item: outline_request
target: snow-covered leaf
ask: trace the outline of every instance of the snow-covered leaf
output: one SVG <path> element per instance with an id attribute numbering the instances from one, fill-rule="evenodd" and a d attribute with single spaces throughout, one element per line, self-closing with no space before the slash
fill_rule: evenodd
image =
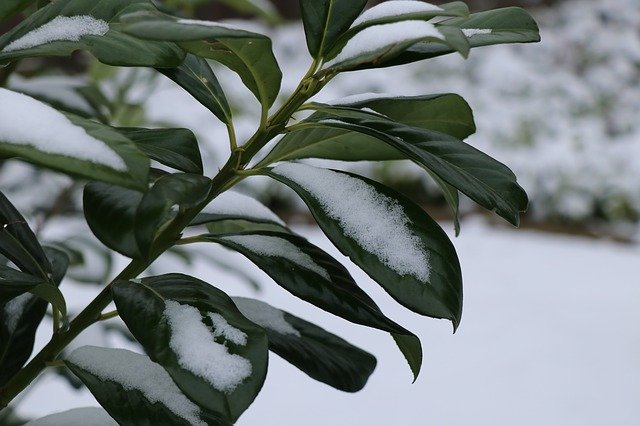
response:
<path id="1" fill-rule="evenodd" d="M 366 5 L 366 0 L 325 0 L 321 1 L 313 0 L 301 0 L 300 4 L 302 16 L 306 37 L 308 49 L 311 54 L 314 58 L 320 58 L 329 50 L 350 26 Z"/>
<path id="2" fill-rule="evenodd" d="M 143 257 L 149 254 L 157 233 L 163 226 L 176 219 L 183 214 L 182 210 L 194 207 L 203 202 L 208 194 L 211 180 L 201 175 L 181 173 L 177 173 L 160 177 L 143 197 L 137 209 L 134 221 L 135 225 L 134 231 L 137 244 Z"/>
<path id="3" fill-rule="evenodd" d="M 0 123 L 0 155 L 14 156 L 31 163 L 72 175 L 78 176 L 92 180 L 103 181 L 134 188 L 146 188 L 149 165 L 149 159 L 129 140 L 109 127 L 80 117 L 64 114 L 51 107 L 28 96 L 0 88 L 0 115 L 3 119 Z"/>
<path id="4" fill-rule="evenodd" d="M 200 407 L 183 393 L 162 366 L 150 360 L 148 356 L 122 349 L 114 349 L 91 346 L 83 346 L 66 355 L 65 364 L 87 387 L 110 416 L 123 426 L 153 425 L 167 424 L 185 426 L 226 426 L 230 424 L 214 413 Z"/>
<path id="5" fill-rule="evenodd" d="M 459 324 L 462 308 L 462 280 L 459 262 L 453 246 L 444 232 L 419 206 L 391 189 L 371 180 L 353 174 L 286 162 L 264 173 L 292 188 L 305 202 L 322 230 L 339 250 L 367 273 L 401 304 L 418 313 L 437 318 L 445 318 L 452 321 L 455 329 Z"/>
<path id="6" fill-rule="evenodd" d="M 364 11 L 354 22 L 349 32 L 357 31 L 368 26 L 396 22 L 404 20 L 428 20 L 438 16 L 465 16 L 469 14 L 468 9 L 464 3 L 458 1 L 454 4 L 450 4 L 445 7 L 437 6 L 428 2 L 412 0 L 393 0 L 378 4 Z"/>
<path id="7" fill-rule="evenodd" d="M 114 300 L 121 317 L 152 359 L 164 367 L 181 390 L 202 409 L 214 413 L 220 413 L 233 423 L 252 402 L 261 388 L 265 378 L 268 358 L 268 343 L 265 331 L 242 316 L 228 296 L 213 286 L 189 276 L 174 274 L 143 278 L 140 282 L 120 281 L 113 286 Z"/>
<path id="8" fill-rule="evenodd" d="M 286 223 L 267 207 L 255 199 L 234 191 L 226 191 L 218 196 L 204 208 L 192 222 L 191 225 L 197 225 L 229 220 L 240 220 L 250 222 L 262 223 L 275 225 L 279 227 L 286 228 Z"/>
<path id="9" fill-rule="evenodd" d="M 385 316 L 371 298 L 358 286 L 345 268 L 328 254 L 298 235 L 279 232 L 254 231 L 247 233 L 201 236 L 203 241 L 216 242 L 241 253 L 265 272 L 279 285 L 294 295 L 324 310 L 352 322 L 391 332 L 412 335 L 411 333 Z"/>
<path id="10" fill-rule="evenodd" d="M 231 110 L 223 90 L 211 68 L 204 58 L 190 54 L 188 54 L 182 64 L 176 68 L 160 68 L 158 70 L 183 88 L 208 109 L 219 119 L 226 124 L 231 124 L 232 115 Z"/>
<path id="11" fill-rule="evenodd" d="M 244 30 L 217 22 L 181 19 L 158 13 L 136 13 L 123 16 L 124 31 L 137 37 L 145 39 L 177 42 L 182 48 L 196 55 L 219 62 L 238 74 L 247 87 L 266 108 L 270 107 L 276 99 L 280 89 L 282 74 L 272 50 L 271 40 L 264 35 Z"/>
<path id="12" fill-rule="evenodd" d="M 203 174 L 203 169 L 202 158 L 196 137 L 191 130 L 180 128 L 152 129 L 137 128 L 117 128 L 116 130 L 135 143 L 138 148 L 150 158 L 169 167 L 188 173 Z"/>
<path id="13" fill-rule="evenodd" d="M 363 388 L 376 366 L 376 359 L 370 354 L 352 345 L 334 334 L 330 333 L 318 326 L 258 300 L 238 297 L 234 297 L 233 301 L 244 316 L 265 329 L 269 340 L 269 349 L 313 378 L 340 390 L 348 392 L 356 392 Z"/>
<path id="14" fill-rule="evenodd" d="M 156 9 L 149 0 L 68 0 L 52 2 L 30 16 L 10 31 L 0 37 L 0 63 L 11 61 L 25 57 L 44 56 L 69 56 L 74 50 L 88 50 L 101 62 L 111 65 L 173 67 L 178 66 L 184 58 L 184 51 L 173 43 L 142 40 L 123 33 L 118 22 L 121 13 Z"/>
<path id="15" fill-rule="evenodd" d="M 518 184 L 515 175 L 508 167 L 459 139 L 449 135 L 406 125 L 376 114 L 345 107 L 326 107 L 321 111 L 334 115 L 332 119 L 321 118 L 315 125 L 323 127 L 332 127 L 362 133 L 376 138 L 401 152 L 405 157 L 426 168 L 445 182 L 461 191 L 483 207 L 496 212 L 515 226 L 519 225 L 519 214 L 527 209 L 528 201 L 526 193 Z"/>
<path id="16" fill-rule="evenodd" d="M 48 415 L 26 423 L 25 426 L 58 426 L 62 425 L 67 426 L 117 426 L 118 424 L 104 409 L 97 407 L 87 407 L 83 408 L 77 408 Z"/>

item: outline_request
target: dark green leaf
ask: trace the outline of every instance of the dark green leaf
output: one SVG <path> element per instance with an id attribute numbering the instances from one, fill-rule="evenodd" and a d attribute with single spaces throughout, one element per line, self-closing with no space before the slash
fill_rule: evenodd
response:
<path id="1" fill-rule="evenodd" d="M 33 14 L 9 32 L 0 37 L 0 48 L 4 48 L 0 53 L 0 63 L 7 62 L 25 57 L 50 56 L 68 56 L 75 50 L 88 50 L 100 61 L 109 65 L 134 66 L 177 67 L 184 58 L 184 51 L 173 43 L 142 40 L 123 33 L 118 22 L 120 14 L 138 11 L 151 11 L 156 10 L 149 0 L 67 0 L 53 2 Z M 87 16 L 109 23 L 109 31 L 103 35 L 87 35 L 80 37 L 78 41 L 54 41 L 28 48 L 6 50 L 7 46 L 29 33 L 47 24 L 58 17 L 72 17 L 74 16 Z"/>
<path id="2" fill-rule="evenodd" d="M 158 231 L 167 224 L 183 214 L 184 209 L 192 208 L 204 202 L 208 194 L 211 180 L 201 175 L 179 173 L 164 176 L 156 181 L 143 197 L 138 207 L 134 221 L 135 225 L 135 237 L 141 253 L 144 257 L 149 253 Z"/>
<path id="3" fill-rule="evenodd" d="M 276 23 L 280 22 L 281 18 L 276 7 L 272 4 L 271 0 L 258 1 L 252 0 L 217 0 L 241 12 L 253 14 L 260 16 L 272 23 Z"/>
<path id="4" fill-rule="evenodd" d="M 302 16 L 306 37 L 308 49 L 312 56 L 317 59 L 323 56 L 349 28 L 352 23 L 364 8 L 367 2 L 366 0 L 300 0 Z"/>
<path id="5" fill-rule="evenodd" d="M 139 282 L 120 281 L 113 286 L 114 299 L 120 315 L 152 360 L 163 366 L 183 392 L 199 406 L 210 412 L 222 414 L 233 423 L 252 402 L 262 386 L 266 374 L 268 355 L 268 343 L 264 330 L 243 317 L 228 296 L 219 290 L 204 282 L 185 275 L 170 274 L 143 279 Z M 224 356 L 216 360 L 212 359 L 207 367 L 208 373 L 202 373 L 204 353 L 214 341 L 217 346 L 224 345 Z M 212 342 L 190 341 L 190 337 L 202 339 L 201 334 Z M 230 327 L 235 328 L 232 333 L 224 331 Z M 229 371 L 232 365 L 236 365 L 237 371 Z M 250 367 L 248 376 L 243 366 Z M 191 353 L 185 345 L 193 346 Z M 227 322 L 227 327 L 222 326 L 220 322 Z M 211 378 L 221 374 L 219 379 Z M 225 380 L 226 373 L 231 375 Z"/>
<path id="6" fill-rule="evenodd" d="M 279 232 L 254 231 L 250 233 L 200 236 L 202 240 L 219 243 L 244 255 L 272 278 L 275 282 L 294 295 L 322 309 L 355 323 L 372 327 L 387 331 L 405 334 L 412 334 L 399 325 L 385 317 L 373 300 L 358 286 L 345 268 L 328 254 L 297 235 Z"/>
<path id="7" fill-rule="evenodd" d="M 231 124 L 232 113 L 224 92 L 211 68 L 205 59 L 194 55 L 188 54 L 182 64 L 176 68 L 171 68 L 159 69 L 159 71 L 179 85 L 193 96 L 197 100 L 214 114 L 218 119 L 227 124 Z"/>
<path id="8" fill-rule="evenodd" d="M 51 265 L 47 257 L 34 234 L 29 227 L 25 219 L 4 195 L 1 191 L 0 194 L 0 253 L 10 260 L 24 272 L 40 277 L 46 280 L 51 272 Z"/>
<path id="9" fill-rule="evenodd" d="M 106 246 L 130 258 L 141 258 L 141 253 L 136 240 L 134 231 L 135 227 L 135 217 L 137 209 L 143 197 L 143 193 L 114 185 L 97 182 L 91 182 L 85 186 L 83 197 L 83 207 L 86 220 L 94 235 Z"/>
<path id="10" fill-rule="evenodd" d="M 376 359 L 370 354 L 354 346 L 337 336 L 309 322 L 257 300 L 235 297 L 234 302 L 244 316 L 265 329 L 269 340 L 269 349 L 300 369 L 314 379 L 346 392 L 356 392 L 363 388 L 376 366 Z"/>
<path id="11" fill-rule="evenodd" d="M 25 95 L 0 89 L 0 101 L 7 102 L 6 107 L 13 109 L 14 113 L 9 109 L 2 111 L 6 120 L 17 119 L 15 127 L 8 126 L 8 140 L 0 140 L 0 155 L 16 156 L 25 161 L 75 176 L 140 189 L 146 189 L 149 166 L 149 159 L 129 140 L 109 127 L 99 123 L 68 114 L 61 113 L 51 107 Z M 52 125 L 51 132 L 41 130 Z M 74 138 L 75 145 L 70 144 L 69 138 Z"/>
<path id="12" fill-rule="evenodd" d="M 225 220 L 218 220 L 207 222 L 206 226 L 208 231 L 213 234 L 221 235 L 224 234 L 232 234 L 246 232 L 260 232 L 264 231 L 269 232 L 290 232 L 288 228 L 284 228 L 280 225 L 271 223 L 250 221 L 239 219 L 229 219 Z M 204 219 L 207 217 L 198 215 Z"/>
<path id="13" fill-rule="evenodd" d="M 421 344 L 419 340 L 410 336 L 394 333 L 391 334 L 396 344 L 403 354 L 414 376 L 414 383 L 417 378 L 421 368 L 423 356 Z"/>
<path id="14" fill-rule="evenodd" d="M 0 22 L 5 20 L 18 13 L 25 8 L 36 0 L 3 0 L 0 3 Z"/>
<path id="15" fill-rule="evenodd" d="M 29 291 L 44 282 L 44 278 L 31 275 L 3 265 L 0 265 L 0 304 L 4 304 L 17 297 Z"/>
<path id="16" fill-rule="evenodd" d="M 202 160 L 197 139 L 191 130 L 179 128 L 161 129 L 129 128 L 117 128 L 116 130 L 135 143 L 138 148 L 150 158 L 169 167 L 188 173 L 203 174 L 203 169 Z"/>
<path id="17" fill-rule="evenodd" d="M 81 346 L 66 357 L 65 364 L 87 387 L 102 406 L 121 426 L 144 426 L 165 425 L 188 426 L 230 426 L 231 424 L 215 413 L 203 410 L 187 398 L 174 383 L 163 367 L 153 362 L 146 356 L 122 349 L 112 349 L 89 346 Z"/>
<path id="18" fill-rule="evenodd" d="M 462 280 L 459 262 L 454 247 L 442 229 L 418 206 L 400 194 L 374 181 L 349 173 L 334 171 L 296 164 L 284 164 L 264 173 L 293 189 L 307 205 L 320 227 L 337 248 L 383 287 L 397 302 L 418 313 L 432 317 L 451 319 L 455 329 L 459 323 L 462 309 Z"/>
<path id="19" fill-rule="evenodd" d="M 196 55 L 219 62 L 237 73 L 245 84 L 263 105 L 264 109 L 270 107 L 276 99 L 280 89 L 282 75 L 272 50 L 272 44 L 269 38 L 263 35 L 227 26 L 206 21 L 199 21 L 179 20 L 173 17 L 157 13 L 137 13 L 123 16 L 124 27 L 126 32 L 144 39 L 175 41 L 184 49 Z"/>

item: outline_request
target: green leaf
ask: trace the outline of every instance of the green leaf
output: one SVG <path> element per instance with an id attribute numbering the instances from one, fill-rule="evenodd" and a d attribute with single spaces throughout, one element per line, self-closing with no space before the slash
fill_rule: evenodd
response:
<path id="1" fill-rule="evenodd" d="M 508 7 L 471 14 L 468 18 L 456 18 L 444 21 L 438 24 L 440 29 L 451 27 L 465 29 L 474 29 L 491 30 L 490 34 L 477 34 L 467 38 L 471 48 L 498 44 L 519 43 L 528 43 L 540 41 L 539 29 L 535 21 L 528 12 L 520 8 L 514 7 Z M 392 66 L 409 63 L 448 54 L 455 51 L 443 45 L 438 45 L 430 43 L 419 43 L 412 46 L 400 55 L 387 61 L 381 61 L 376 65 L 381 67 Z"/>
<path id="2" fill-rule="evenodd" d="M 109 65 L 128 66 L 177 67 L 184 58 L 184 51 L 173 43 L 142 40 L 123 33 L 119 23 L 119 14 L 126 13 L 157 10 L 149 0 L 65 0 L 52 2 L 30 16 L 10 31 L 0 37 L 0 64 L 26 57 L 49 56 L 68 56 L 76 50 L 86 50 L 93 54 L 99 61 Z M 7 51 L 7 46 L 29 33 L 46 25 L 57 17 L 89 16 L 96 20 L 102 20 L 109 24 L 108 32 L 103 35 L 83 35 L 76 41 L 65 40 L 53 41 L 28 48 L 11 48 Z M 62 25 L 69 25 L 69 22 L 61 22 Z"/>
<path id="3" fill-rule="evenodd" d="M 243 317 L 228 296 L 205 282 L 177 273 L 143 279 L 139 282 L 117 282 L 112 288 L 115 302 L 121 317 L 152 360 L 162 365 L 185 394 L 199 406 L 211 412 L 222 414 L 233 423 L 252 402 L 262 386 L 266 373 L 268 357 L 268 343 L 264 330 Z"/>
<path id="4" fill-rule="evenodd" d="M 319 158 L 346 161 L 376 161 L 404 159 L 405 156 L 374 137 L 368 135 L 331 127 L 315 127 L 287 133 L 260 164 L 267 165 L 278 161 L 307 158 Z M 362 109 L 367 108 L 407 125 L 445 133 L 463 139 L 475 132 L 475 125 L 471 109 L 463 98 L 454 94 L 431 95 L 398 97 L 381 96 L 353 102 L 348 101 L 340 106 Z M 310 121 L 319 121 L 322 117 L 329 118 L 325 113 L 317 112 L 311 116 Z M 326 104 L 309 104 L 310 108 L 325 108 Z"/>
<path id="5" fill-rule="evenodd" d="M 8 266 L 0 265 L 0 304 L 4 304 L 21 295 L 30 291 L 30 290 L 43 283 L 43 278 L 19 271 Z"/>
<path id="6" fill-rule="evenodd" d="M 210 221 L 206 223 L 207 230 L 212 234 L 220 235 L 225 234 L 232 234 L 246 232 L 278 232 L 283 233 L 290 232 L 289 228 L 284 228 L 280 225 L 266 222 L 259 222 L 240 219 L 227 219 L 225 220 L 220 220 Z M 208 217 L 204 215 L 199 215 L 203 220 Z"/>
<path id="7" fill-rule="evenodd" d="M 183 88 L 204 106 L 208 109 L 219 119 L 226 124 L 232 124 L 232 113 L 224 92 L 211 68 L 205 59 L 194 55 L 188 54 L 182 64 L 176 68 L 157 69 Z"/>
<path id="8" fill-rule="evenodd" d="M 143 193 L 114 185 L 97 182 L 90 182 L 85 186 L 83 194 L 83 206 L 85 218 L 90 228 L 94 234 L 104 245 L 113 250 L 128 257 L 138 259 L 142 257 L 134 232 L 136 211 L 144 195 Z"/>
<path id="9" fill-rule="evenodd" d="M 193 132 L 187 129 L 180 128 L 158 129 L 132 128 L 117 128 L 115 129 L 137 145 L 139 149 L 150 158 L 169 167 L 188 173 L 203 174 L 203 169 L 202 160 L 197 140 Z"/>
<path id="10" fill-rule="evenodd" d="M 27 96 L 0 88 L 0 113 L 7 121 L 0 124 L 0 128 L 5 139 L 0 139 L 0 155 L 15 156 L 30 163 L 52 169 L 63 173 L 88 179 L 112 183 L 132 188 L 146 189 L 149 166 L 149 159 L 129 140 L 109 127 L 99 123 L 68 114 L 64 114 L 47 105 Z M 2 110 L 4 104 L 6 109 Z"/>
<path id="11" fill-rule="evenodd" d="M 241 12 L 252 14 L 265 18 L 267 21 L 275 24 L 280 22 L 281 18 L 279 13 L 275 6 L 271 2 L 271 0 L 228 0 L 219 0 L 219 2 L 223 3 Z"/>
<path id="12" fill-rule="evenodd" d="M 87 387 L 102 406 L 119 424 L 125 426 L 158 425 L 167 424 L 179 426 L 207 425 L 220 426 L 231 426 L 217 414 L 202 409 L 184 395 L 164 369 L 146 356 L 122 349 L 112 349 L 89 346 L 81 346 L 66 357 L 65 364 Z"/>
<path id="13" fill-rule="evenodd" d="M 445 318 L 451 320 L 455 329 L 459 324 L 462 308 L 462 280 L 459 262 L 454 247 L 442 229 L 418 206 L 400 194 L 381 184 L 357 175 L 296 164 L 282 164 L 264 173 L 269 176 L 292 188 L 308 206 L 319 226 L 337 248 L 376 281 L 400 304 L 418 313 L 436 318 Z"/>
<path id="14" fill-rule="evenodd" d="M 343 33 L 347 31 L 352 23 L 364 8 L 367 2 L 366 0 L 300 0 L 300 4 L 308 49 L 310 53 L 314 58 L 318 59 L 324 55 L 337 41 Z"/>
<path id="15" fill-rule="evenodd" d="M 0 191 L 0 253 L 10 260 L 23 271 L 48 281 L 48 274 L 52 272 L 52 266 L 36 237 L 24 218 L 5 196 Z"/>
<path id="16" fill-rule="evenodd" d="M 174 41 L 190 53 L 219 62 L 238 74 L 248 89 L 252 92 L 265 108 L 270 107 L 278 96 L 282 79 L 282 75 L 272 50 L 271 40 L 263 35 L 207 21 L 182 20 L 155 12 L 157 13 L 137 13 L 123 16 L 124 29 L 128 33 L 143 39 Z"/>
<path id="17" fill-rule="evenodd" d="M 378 115 L 343 107 L 327 107 L 322 112 L 334 114 L 337 119 L 328 120 L 322 119 L 316 124 L 322 127 L 330 127 L 362 133 L 376 138 L 401 152 L 405 157 L 426 168 L 450 185 L 456 188 L 487 209 L 495 211 L 515 226 L 519 225 L 519 213 L 527 209 L 528 201 L 526 193 L 517 183 L 516 177 L 508 167 L 473 147 L 454 137 L 441 133 L 405 125 Z"/>
<path id="18" fill-rule="evenodd" d="M 328 254 L 298 235 L 279 232 L 254 231 L 250 233 L 219 235 L 201 235 L 200 240 L 218 243 L 242 254 L 266 273 L 279 285 L 294 295 L 324 310 L 352 322 L 387 331 L 411 335 L 411 333 L 385 316 L 371 298 L 358 286 L 345 268 Z"/>
<path id="19" fill-rule="evenodd" d="M 5 20 L 18 13 L 24 9 L 30 4 L 36 0 L 3 0 L 0 4 L 0 22 Z"/>
<path id="20" fill-rule="evenodd" d="M 148 255 L 159 230 L 183 214 L 185 209 L 192 208 L 204 202 L 208 194 L 211 180 L 201 175 L 176 173 L 159 178 L 143 197 L 136 212 L 134 234 L 142 256 Z"/>
<path id="21" fill-rule="evenodd" d="M 354 346 L 337 336 L 309 322 L 257 300 L 253 299 L 234 297 L 234 302 L 243 315 L 266 330 L 269 341 L 269 349 L 313 378 L 340 390 L 348 392 L 356 392 L 363 388 L 376 366 L 376 359 L 370 354 Z"/>
<path id="22" fill-rule="evenodd" d="M 392 336 L 396 344 L 403 354 L 413 374 L 415 383 L 420 371 L 423 357 L 422 348 L 419 340 L 402 334 L 392 333 Z"/>

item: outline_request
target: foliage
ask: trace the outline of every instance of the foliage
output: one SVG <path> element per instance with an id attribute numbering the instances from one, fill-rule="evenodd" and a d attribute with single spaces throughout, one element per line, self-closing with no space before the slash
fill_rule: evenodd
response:
<path id="1" fill-rule="evenodd" d="M 404 64 L 456 52 L 466 57 L 471 48 L 493 44 L 538 41 L 537 25 L 523 9 L 507 8 L 473 14 L 459 1 L 436 8 L 416 1 L 429 11 L 396 13 L 369 21 L 359 18 L 366 2 L 300 0 L 311 66 L 292 95 L 279 103 L 282 74 L 268 36 L 215 22 L 184 20 L 160 10 L 149 0 L 59 0 L 42 6 L 0 38 L 0 64 L 11 65 L 25 58 L 63 56 L 82 49 L 104 64 L 155 68 L 189 93 L 228 128 L 230 154 L 226 163 L 214 176 L 206 176 L 197 138 L 187 129 L 120 127 L 95 91 L 77 91 L 92 108 L 78 110 L 28 90 L 22 95 L 0 88 L 0 98 L 13 102 L 4 108 L 24 108 L 28 114 L 0 124 L 0 155 L 11 161 L 18 160 L 68 175 L 74 184 L 83 184 L 83 214 L 93 233 L 107 249 L 130 258 L 130 263 L 112 280 L 99 274 L 88 279 L 104 283 L 103 291 L 69 322 L 64 297 L 58 288 L 70 266 L 86 261 L 82 240 L 44 243 L 6 196 L 0 196 L 1 310 L 1 404 L 5 407 L 48 366 L 67 368 L 86 385 L 110 416 L 122 424 L 139 424 L 170 419 L 171 424 L 232 424 L 259 393 L 267 371 L 268 349 L 277 353 L 315 379 L 347 392 L 360 391 L 375 367 L 375 357 L 321 328 L 258 300 L 232 298 L 208 283 L 184 274 L 151 275 L 151 266 L 164 252 L 183 253 L 194 243 L 213 243 L 243 254 L 294 296 L 346 320 L 391 333 L 417 378 L 422 361 L 421 343 L 413 333 L 386 317 L 337 260 L 293 231 L 267 208 L 228 190 L 252 176 L 266 176 L 296 192 L 332 243 L 385 289 L 398 303 L 424 316 L 449 319 L 457 329 L 462 315 L 462 276 L 454 246 L 437 223 L 412 200 L 383 185 L 359 175 L 291 162 L 306 158 L 385 161 L 404 157 L 423 167 L 439 184 L 457 215 L 459 191 L 516 225 L 528 199 L 510 169 L 462 141 L 476 129 L 466 101 L 453 94 L 351 99 L 330 105 L 308 101 L 340 73 Z M 237 141 L 231 107 L 208 59 L 234 71 L 261 105 L 260 125 L 247 141 Z M 146 357 L 119 349 L 83 347 L 69 353 L 62 352 L 82 330 L 117 316 L 121 317 L 133 339 L 143 347 Z M 54 321 L 51 340 L 25 365 L 32 352 L 34 335 L 50 303 Z M 109 25 L 105 32 L 83 29 L 75 37 L 51 26 L 61 21 L 73 26 L 72 18 Z M 74 131 L 97 148 L 91 155 L 60 143 L 56 135 Z M 0 20 L 8 19 L 31 2 L 10 0 L 0 11 Z M 387 30 L 393 37 L 375 45 L 362 44 L 360 35 Z M 51 124 L 53 136 L 32 131 L 43 123 Z M 34 43 L 24 43 L 47 29 L 54 35 Z M 404 34 L 408 26 L 419 29 L 417 34 Z M 104 312 L 113 300 L 117 311 Z M 104 151 L 120 161 L 106 161 Z"/>

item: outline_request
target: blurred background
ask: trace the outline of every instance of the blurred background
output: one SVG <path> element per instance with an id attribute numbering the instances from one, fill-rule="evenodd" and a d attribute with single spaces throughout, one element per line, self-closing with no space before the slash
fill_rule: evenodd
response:
<path id="1" fill-rule="evenodd" d="M 473 108 L 478 132 L 466 141 L 511 167 L 531 199 L 530 207 L 519 231 L 464 199 L 462 203 L 462 234 L 453 240 L 460 257 L 465 280 L 465 315 L 459 331 L 453 337 L 447 324 L 403 312 L 358 269 L 348 266 L 355 278 L 382 305 L 384 312 L 418 334 L 425 345 L 425 368 L 413 386 L 407 366 L 387 336 L 347 324 L 291 298 L 254 267 L 231 253 L 202 246 L 191 253 L 169 253 L 149 274 L 180 270 L 202 278 L 234 295 L 256 295 L 279 307 L 311 319 L 377 355 L 380 364 L 366 389 L 353 396 L 314 382 L 273 356 L 266 388 L 238 424 L 243 425 L 538 425 L 640 425 L 640 294 L 639 265 L 640 213 L 640 3 L 636 0 L 468 0 L 473 11 L 513 5 L 527 8 L 539 22 L 543 42 L 529 45 L 495 46 L 473 50 L 468 60 L 452 55 L 405 67 L 348 73 L 336 79 L 315 98 L 322 102 L 364 92 L 404 95 L 454 92 L 463 96 Z M 228 155 L 227 131 L 207 110 L 158 72 L 140 69 L 117 69 L 100 64 L 79 53 L 71 58 L 21 61 L 15 70 L 0 69 L 0 84 L 83 114 L 124 126 L 178 126 L 191 128 L 200 139 L 208 173 L 214 173 Z M 65 242 L 79 251 L 64 293 L 73 307 L 80 310 L 123 260 L 108 254 L 92 236 L 81 219 L 81 185 L 55 173 L 41 171 L 14 160 L 0 161 L 0 188 L 31 222 L 43 239 Z M 184 16 L 227 21 L 270 36 L 284 75 L 282 97 L 293 90 L 309 65 L 297 0 L 250 1 L 220 0 L 165 0 L 158 5 Z M 452 215 L 434 183 L 418 168 L 406 162 L 364 163 L 331 165 L 373 177 L 416 199 L 450 232 Z M 72 390 L 73 379 L 52 372 L 28 393 L 13 412 L 23 419 L 81 405 L 96 405 L 88 391 Z M 343 260 L 312 225 L 304 206 L 291 192 L 266 180 L 252 179 L 241 190 L 262 200 L 312 241 Z M 239 139 L 252 135 L 260 107 L 236 76 L 221 68 L 215 68 L 232 105 Z M 92 344 L 129 345 L 116 322 L 83 338 Z M 0 33 L 18 23 L 19 19 L 0 24 Z M 38 340 L 46 340 L 47 325 Z M 0 424 L 13 424 L 5 416 Z"/>

